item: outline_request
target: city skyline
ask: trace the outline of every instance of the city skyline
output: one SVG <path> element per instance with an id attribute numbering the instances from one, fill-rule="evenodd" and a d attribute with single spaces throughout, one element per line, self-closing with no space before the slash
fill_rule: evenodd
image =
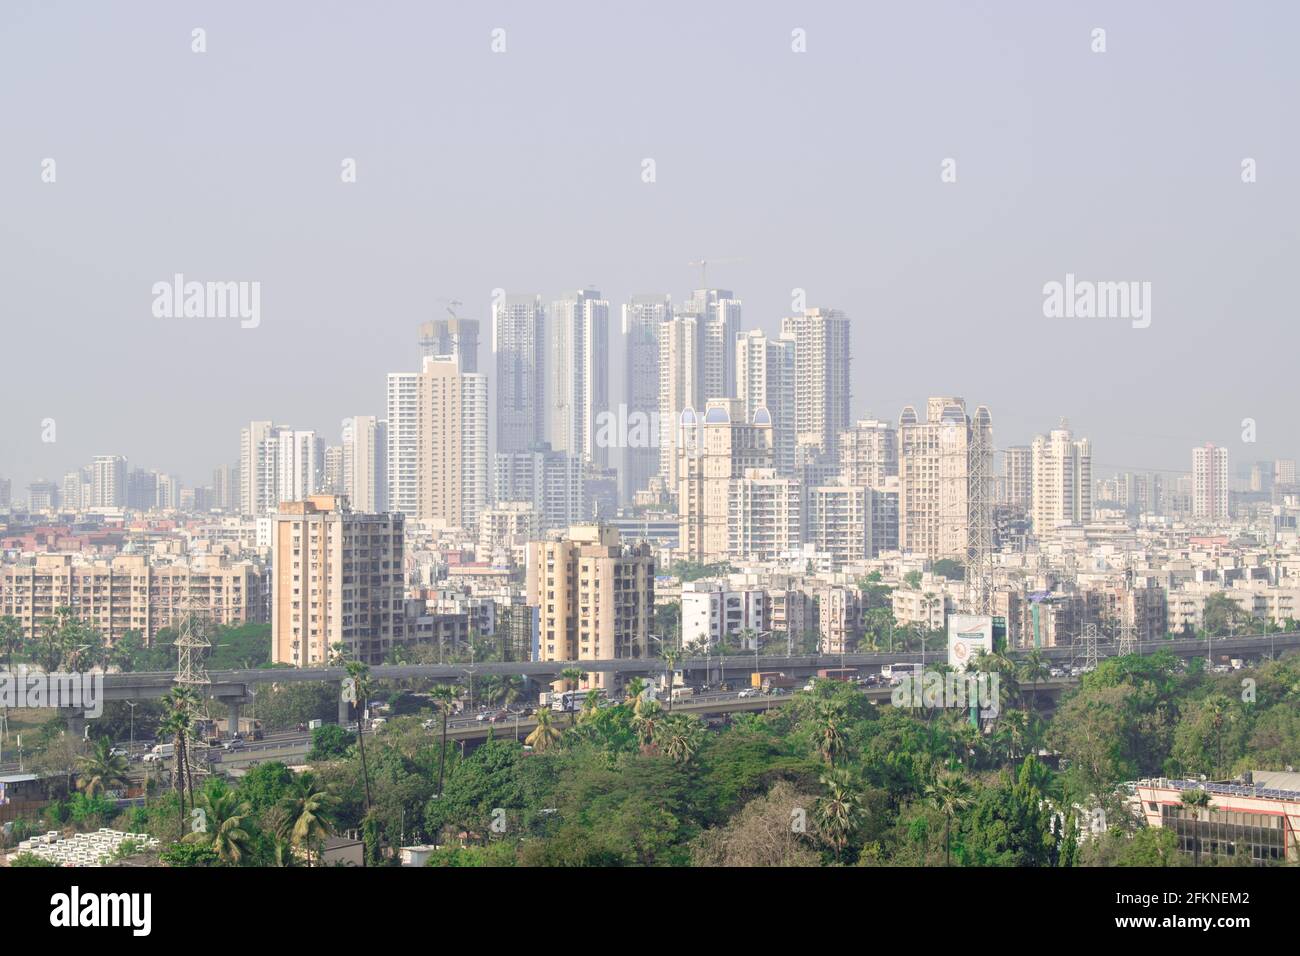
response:
<path id="1" fill-rule="evenodd" d="M 147 3 L 127 27 L 107 14 L 44 8 L 0 12 L 0 77 L 34 79 L 26 95 L 3 94 L 11 147 L 0 160 L 1 247 L 12 354 L 41 355 L 64 341 L 58 387 L 31 362 L 11 365 L 0 471 L 18 489 L 114 453 L 197 484 L 233 454 L 211 440 L 267 415 L 335 441 L 336 423 L 350 414 L 382 414 L 386 373 L 416 364 L 413 326 L 445 316 L 447 299 L 488 338 L 493 289 L 541 294 L 547 306 L 564 291 L 594 285 L 615 312 L 635 295 L 667 291 L 678 305 L 699 285 L 731 289 L 745 304 L 744 327 L 776 335 L 795 290 L 852 318 L 854 417 L 890 418 L 931 393 L 976 396 L 996 414 L 999 446 L 1027 443 L 1063 415 L 1098 444 L 1095 470 L 1187 471 L 1187 449 L 1211 440 L 1237 461 L 1295 457 L 1300 438 L 1281 376 L 1268 375 L 1258 344 L 1284 355 L 1299 333 L 1273 318 L 1290 297 L 1286 264 L 1295 259 L 1296 184 L 1281 173 L 1297 139 L 1285 116 L 1294 67 L 1285 52 L 1298 12 L 1262 9 L 1248 22 L 1221 18 L 1210 5 L 1081 11 L 1010 4 L 996 10 L 791 11 L 774 6 L 613 12 L 591 5 L 571 19 L 533 10 L 348 13 L 311 25 L 307 44 L 296 8 L 182 11 Z M 151 312 L 153 285 L 179 274 L 204 282 L 260 282 L 260 320 L 159 318 Z M 1070 279 L 1151 283 L 1150 323 L 1045 316 L 1044 286 Z M 662 49 L 692 59 L 690 78 L 623 70 L 629 52 Z M 623 395 L 622 337 L 611 329 L 610 396 Z M 682 130 L 714 126 L 729 149 L 697 150 Z M 582 150 L 562 149 L 573 115 L 593 126 Z M 1104 55 L 1090 49 L 1090 32 L 1102 26 L 1110 39 Z M 202 26 L 208 39 L 202 56 L 191 51 L 190 30 Z M 934 343 L 919 374 L 905 356 Z M 1246 418 L 1257 423 L 1255 444 L 1239 440 Z M 792 52 L 793 30 L 806 31 L 806 53 Z M 704 283 L 690 262 L 714 257 Z M 1258 166 L 1257 181 L 1243 181 L 1245 159 Z M 504 52 L 493 53 L 493 30 L 504 30 Z"/>

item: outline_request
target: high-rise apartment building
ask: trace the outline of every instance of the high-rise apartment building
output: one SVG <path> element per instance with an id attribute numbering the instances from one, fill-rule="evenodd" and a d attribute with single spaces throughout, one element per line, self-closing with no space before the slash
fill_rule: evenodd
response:
<path id="1" fill-rule="evenodd" d="M 964 400 L 956 397 L 930 397 L 923 420 L 912 406 L 904 407 L 899 422 L 899 546 L 902 551 L 925 554 L 933 558 L 965 559 L 972 542 L 971 523 L 972 472 L 988 474 L 991 467 L 992 429 L 988 408 L 979 406 L 973 419 L 966 413 Z"/>
<path id="2" fill-rule="evenodd" d="M 550 314 L 551 366 L 547 375 L 550 415 L 549 440 L 553 448 L 581 457 L 584 462 L 593 462 L 603 467 L 608 464 L 608 450 L 597 443 L 597 414 L 609 412 L 609 304 L 595 289 L 585 289 L 564 296 L 554 302 Z"/>
<path id="3" fill-rule="evenodd" d="M 481 373 L 461 373 L 454 356 L 425 357 L 421 372 L 388 374 L 387 405 L 388 437 L 388 507 L 410 518 L 430 522 L 436 527 L 477 528 L 477 514 L 488 502 L 488 413 L 487 378 Z"/>
<path id="4" fill-rule="evenodd" d="M 1229 511 L 1228 465 L 1227 449 L 1208 443 L 1192 450 L 1192 512 L 1194 517 L 1209 520 L 1227 520 Z"/>
<path id="5" fill-rule="evenodd" d="M 145 555 L 119 555 L 109 559 L 87 561 L 74 554 L 42 554 L 0 568 L 0 616 L 13 616 L 28 639 L 36 640 L 60 608 L 71 608 L 77 619 L 99 630 L 111 644 L 133 630 L 151 644 L 161 628 L 175 627 L 192 602 L 204 609 L 204 615 L 217 624 L 233 626 L 266 621 L 266 575 L 258 564 L 203 555 L 180 561 L 160 561 Z"/>
<path id="6" fill-rule="evenodd" d="M 1027 515 L 1032 507 L 1033 493 L 1033 453 L 1031 447 L 1026 445 L 1007 447 L 1004 452 L 1003 465 L 1003 503 Z"/>
<path id="7" fill-rule="evenodd" d="M 262 515 L 274 510 L 280 500 L 280 433 L 289 430 L 270 421 L 253 421 L 241 431 L 240 469 L 240 512 L 247 515 Z"/>
<path id="8" fill-rule="evenodd" d="M 697 315 L 679 312 L 659 325 L 659 399 L 658 403 L 660 431 L 659 446 L 660 475 L 671 492 L 676 494 L 678 458 L 677 449 L 681 416 L 686 409 L 704 405 L 702 376 L 703 322 Z"/>
<path id="9" fill-rule="evenodd" d="M 281 430 L 277 436 L 278 446 L 275 452 L 277 489 L 276 502 L 299 501 L 320 491 L 324 485 L 325 467 L 325 448 L 323 440 L 312 430 Z"/>
<path id="10" fill-rule="evenodd" d="M 273 662 L 301 667 L 328 663 L 337 643 L 356 659 L 371 664 L 383 663 L 392 647 L 405 641 L 403 554 L 405 521 L 400 514 L 363 514 L 352 511 L 340 497 L 315 494 L 303 501 L 282 503 L 273 520 L 272 543 L 271 637 Z"/>
<path id="11" fill-rule="evenodd" d="M 346 494 L 353 510 L 364 513 L 380 513 L 387 509 L 387 422 L 376 417 L 362 415 L 344 419 L 342 431 L 342 491 Z"/>
<path id="12" fill-rule="evenodd" d="M 765 409 L 759 409 L 751 419 L 745 419 L 745 402 L 735 398 L 711 400 L 701 415 L 690 407 L 683 411 L 679 422 L 678 473 L 679 548 L 686 559 L 704 562 L 725 560 L 729 546 L 729 514 L 732 480 L 743 476 L 750 469 L 771 469 L 773 453 L 772 421 Z"/>
<path id="13" fill-rule="evenodd" d="M 1062 422 L 1062 427 L 1052 430 L 1048 436 L 1036 436 L 1032 443 L 1032 518 L 1034 534 L 1041 539 L 1054 537 L 1062 527 L 1078 527 L 1092 521 L 1092 480 L 1090 443 L 1086 439 L 1075 440 L 1067 426 Z"/>
<path id="14" fill-rule="evenodd" d="M 778 475 L 774 469 L 749 469 L 730 482 L 728 508 L 728 555 L 734 560 L 770 561 L 798 550 L 802 540 L 802 490 L 797 480 Z"/>
<path id="15" fill-rule="evenodd" d="M 43 479 L 39 479 L 30 483 L 28 487 L 28 511 L 33 513 L 54 511 L 59 503 L 59 486 L 54 482 Z"/>
<path id="16" fill-rule="evenodd" d="M 737 335 L 735 341 L 736 395 L 745 402 L 745 415 L 750 420 L 759 408 L 766 408 L 773 421 L 774 451 L 774 468 L 778 475 L 792 477 L 796 474 L 795 391 L 795 344 L 793 336 L 772 337 L 756 330 Z"/>
<path id="17" fill-rule="evenodd" d="M 478 349 L 480 326 L 479 320 L 451 316 L 422 323 L 419 327 L 419 343 L 421 359 L 425 357 L 450 355 L 456 359 L 461 371 L 472 373 L 478 372 Z"/>
<path id="18" fill-rule="evenodd" d="M 126 508 L 127 482 L 127 458 L 117 455 L 95 456 L 91 466 L 91 500 L 88 507 L 97 508 Z"/>
<path id="19" fill-rule="evenodd" d="M 839 439 L 840 476 L 845 484 L 870 487 L 883 486 L 889 478 L 898 476 L 898 431 L 892 423 L 873 419 L 864 419 L 842 432 Z"/>
<path id="20" fill-rule="evenodd" d="M 497 453 L 493 460 L 493 500 L 497 502 L 529 501 L 539 516 L 541 530 L 566 528 L 579 522 L 585 513 L 583 466 L 577 457 L 552 450 L 544 444 L 531 451 Z"/>
<path id="21" fill-rule="evenodd" d="M 540 295 L 506 295 L 493 304 L 492 345 L 495 373 L 494 387 L 496 432 L 495 445 L 497 451 L 505 453 L 529 450 L 546 439 L 547 406 L 546 317 Z"/>
<path id="22" fill-rule="evenodd" d="M 701 365 L 701 391 L 697 401 L 702 405 L 713 399 L 737 396 L 734 345 L 741 321 L 741 303 L 731 291 L 718 289 L 698 289 L 693 291 L 685 307 L 685 311 L 698 317 L 702 336 Z"/>
<path id="23" fill-rule="evenodd" d="M 629 423 L 644 421 L 651 424 L 644 430 L 648 440 L 624 447 L 620 493 L 623 500 L 629 500 L 634 493 L 647 487 L 651 478 L 659 474 L 659 429 L 658 425 L 660 390 L 659 329 L 672 316 L 671 298 L 664 294 L 633 296 L 622 308 L 622 329 L 625 351 L 625 370 L 626 418 Z"/>
<path id="24" fill-rule="evenodd" d="M 849 427 L 851 418 L 850 323 L 846 315 L 836 310 L 815 308 L 782 319 L 782 333 L 791 337 L 795 344 L 795 380 L 796 442 L 803 457 L 825 456 L 837 460 L 839 435 Z"/>
<path id="25" fill-rule="evenodd" d="M 538 661 L 570 661 L 648 657 L 652 652 L 649 638 L 653 615 L 655 562 L 649 544 L 621 545 L 617 529 L 604 525 L 572 526 L 563 537 L 528 544 L 527 586 L 528 604 L 538 609 Z M 602 673 L 589 674 L 593 686 L 608 687 L 609 675 Z"/>

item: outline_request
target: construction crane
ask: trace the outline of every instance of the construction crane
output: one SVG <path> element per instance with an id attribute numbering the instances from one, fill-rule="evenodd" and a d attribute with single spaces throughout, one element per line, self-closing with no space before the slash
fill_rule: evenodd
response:
<path id="1" fill-rule="evenodd" d="M 699 268 L 701 277 L 699 287 L 703 289 L 708 288 L 707 283 L 707 265 L 712 264 L 738 263 L 744 261 L 743 258 L 735 257 L 728 257 L 726 258 L 718 258 L 694 260 L 688 263 L 688 266 Z"/>
<path id="2" fill-rule="evenodd" d="M 448 314 L 454 319 L 458 319 L 455 309 L 460 307 L 464 304 L 461 300 L 453 298 L 438 298 L 437 301 L 445 304 Z"/>

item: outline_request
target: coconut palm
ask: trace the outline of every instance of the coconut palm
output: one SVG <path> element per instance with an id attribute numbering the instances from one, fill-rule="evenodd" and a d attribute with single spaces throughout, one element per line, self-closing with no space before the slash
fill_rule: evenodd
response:
<path id="1" fill-rule="evenodd" d="M 185 795 L 188 790 L 191 806 L 194 802 L 192 770 L 190 766 L 188 741 L 192 736 L 195 717 L 199 701 L 197 694 L 188 686 L 175 686 L 163 697 L 165 717 L 160 725 L 160 733 L 165 733 L 173 738 L 174 781 L 180 798 L 181 826 L 183 830 Z"/>
<path id="2" fill-rule="evenodd" d="M 90 755 L 79 757 L 78 762 L 81 767 L 77 781 L 77 789 L 90 798 L 100 795 L 106 791 L 126 786 L 128 782 L 128 763 L 125 757 L 113 755 L 110 738 L 104 737 L 99 739 Z"/>
<path id="3" fill-rule="evenodd" d="M 346 671 L 353 688 L 358 709 L 358 749 L 362 768 L 367 814 L 370 810 L 372 802 L 367 760 L 364 745 L 364 728 L 367 700 L 372 688 L 368 666 L 358 660 L 347 658 L 344 645 L 340 643 L 334 645 L 334 656 L 331 663 L 335 666 L 342 666 Z"/>
<path id="4" fill-rule="evenodd" d="M 306 853 L 308 866 L 312 866 L 312 851 L 333 833 L 333 811 L 337 800 L 319 785 L 315 776 L 310 772 L 305 772 L 293 779 L 290 792 L 282 798 L 281 805 L 285 812 L 286 827 L 285 832 L 289 842 Z"/>
<path id="5" fill-rule="evenodd" d="M 451 711 L 462 693 L 461 688 L 448 684 L 438 684 L 430 693 L 441 714 L 442 720 L 437 796 L 442 797 L 445 763 L 448 719 Z"/>
<path id="6" fill-rule="evenodd" d="M 687 714 L 678 714 L 669 716 L 655 724 L 652 729 L 654 743 L 661 752 L 678 764 L 686 764 L 693 758 L 703 744 L 706 732 L 697 717 Z"/>
<path id="7" fill-rule="evenodd" d="M 625 686 L 625 702 L 634 705 L 638 702 L 641 696 L 645 691 L 647 686 L 646 682 L 640 677 L 635 677 Z"/>
<path id="8" fill-rule="evenodd" d="M 657 724 L 664 719 L 663 709 L 657 701 L 641 698 L 637 702 L 632 720 L 632 726 L 642 748 L 649 748 L 655 741 Z"/>
<path id="9" fill-rule="evenodd" d="M 821 784 L 827 788 L 827 795 L 818 799 L 815 809 L 815 819 L 820 832 L 832 847 L 838 861 L 845 846 L 858 825 L 862 812 L 851 778 L 844 769 L 832 769 L 820 777 Z"/>
<path id="10" fill-rule="evenodd" d="M 560 730 L 554 726 L 550 708 L 539 708 L 534 715 L 536 726 L 525 738 L 525 743 L 539 753 L 543 752 L 558 741 L 562 735 Z"/>
<path id="11" fill-rule="evenodd" d="M 595 718 L 600 712 L 600 706 L 603 693 L 598 689 L 591 689 L 585 697 L 579 718 L 583 722 L 588 722 Z"/>
<path id="12" fill-rule="evenodd" d="M 221 863 L 237 867 L 247 857 L 251 847 L 251 837 L 244 824 L 251 813 L 250 805 L 240 800 L 237 792 L 229 788 L 222 780 L 213 778 L 198 795 L 198 804 L 205 814 L 204 828 L 186 835 L 183 841 L 212 847 Z"/>
<path id="13" fill-rule="evenodd" d="M 667 648 L 662 653 L 662 658 L 665 662 L 666 672 L 666 688 L 668 696 L 668 712 L 672 713 L 674 676 L 676 666 L 681 657 L 681 651 L 674 648 Z"/>
<path id="14" fill-rule="evenodd" d="M 1201 846 L 1198 822 L 1201 812 L 1210 808 L 1211 797 L 1207 790 L 1199 788 L 1182 790 L 1180 799 L 1183 805 L 1189 809 L 1191 814 L 1193 835 L 1194 865 L 1199 867 L 1201 852 Z"/>
<path id="15" fill-rule="evenodd" d="M 973 803 L 973 787 L 963 775 L 953 772 L 947 772 L 940 775 L 933 784 L 927 785 L 924 792 L 927 800 L 932 807 L 945 816 L 945 866 L 950 866 L 951 830 L 953 820 Z"/>

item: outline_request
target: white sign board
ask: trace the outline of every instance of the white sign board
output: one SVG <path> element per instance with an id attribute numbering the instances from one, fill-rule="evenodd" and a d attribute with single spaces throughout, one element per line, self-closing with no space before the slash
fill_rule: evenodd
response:
<path id="1" fill-rule="evenodd" d="M 991 616 L 967 615 L 949 615 L 948 620 L 948 665 L 958 671 L 964 671 L 968 665 L 982 650 L 986 653 L 993 653 L 993 621 Z"/>

